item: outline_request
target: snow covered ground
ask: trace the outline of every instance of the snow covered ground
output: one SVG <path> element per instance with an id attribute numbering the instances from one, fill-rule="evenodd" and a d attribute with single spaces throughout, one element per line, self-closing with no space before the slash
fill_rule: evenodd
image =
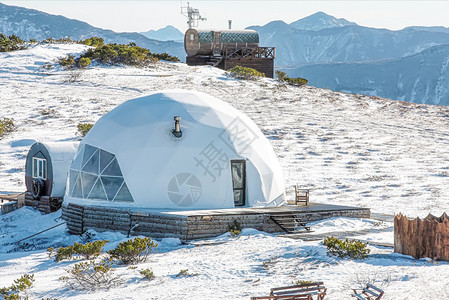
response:
<path id="1" fill-rule="evenodd" d="M 449 107 L 421 105 L 342 93 L 311 87 L 298 88 L 280 85 L 269 78 L 252 82 L 229 79 L 223 71 L 210 67 L 189 67 L 183 64 L 159 63 L 147 68 L 93 66 L 84 71 L 76 82 L 68 82 L 74 73 L 55 66 L 49 70 L 43 66 L 68 53 L 78 53 L 87 47 L 80 45 L 41 45 L 28 50 L 0 54 L 0 118 L 13 117 L 18 130 L 0 139 L 0 191 L 23 191 L 25 155 L 33 141 L 56 141 L 79 140 L 76 125 L 81 122 L 93 122 L 123 101 L 160 89 L 179 88 L 203 91 L 224 100 L 251 117 L 271 141 L 284 169 L 288 197 L 293 197 L 293 183 L 311 189 L 311 201 L 316 202 L 370 207 L 373 212 L 392 214 L 401 212 L 411 217 L 424 216 L 430 212 L 438 216 L 447 210 L 449 201 Z M 386 291 L 385 299 L 429 299 L 449 297 L 449 264 L 417 259 L 393 253 L 393 248 L 370 246 L 372 255 L 364 261 L 343 260 L 327 256 L 324 246 L 318 241 L 295 240 L 246 229 L 239 239 L 223 236 L 215 239 L 226 243 L 195 247 L 170 239 L 161 241 L 159 252 L 135 270 L 121 266 L 115 271 L 125 279 L 125 284 L 118 288 L 90 293 L 71 290 L 58 280 L 74 262 L 57 263 L 49 259 L 45 251 L 46 247 L 71 244 L 80 238 L 67 235 L 61 226 L 16 245 L 12 243 L 57 223 L 59 214 L 42 215 L 27 207 L 0 217 L 0 289 L 27 272 L 35 274 L 36 284 L 29 292 L 31 299 L 54 297 L 61 299 L 169 299 L 217 299 L 249 299 L 249 295 L 266 295 L 271 287 L 287 285 L 298 279 L 324 281 L 328 291 L 327 299 L 350 299 L 350 289 L 373 279 Z M 322 234 L 369 229 L 373 231 L 358 239 L 393 243 L 392 223 L 339 218 L 322 221 L 312 225 L 314 232 Z M 112 246 L 127 237 L 113 233 L 96 233 L 96 237 L 109 239 Z M 153 268 L 156 279 L 152 281 L 141 279 L 138 269 Z M 179 278 L 175 276 L 182 268 L 199 275 Z"/>
<path id="2" fill-rule="evenodd" d="M 164 239 L 159 242 L 158 252 L 152 255 L 146 263 L 139 264 L 136 269 L 118 265 L 114 272 L 125 281 L 120 287 L 92 292 L 74 291 L 57 279 L 62 276 L 79 261 L 64 261 L 58 263 L 48 257 L 45 248 L 52 246 L 60 246 L 80 242 L 80 237 L 67 235 L 63 225 L 18 244 L 13 243 L 38 231 L 61 223 L 59 212 L 48 215 L 42 215 L 30 208 L 23 208 L 3 216 L 0 220 L 0 286 L 6 286 L 25 273 L 34 274 L 36 281 L 28 293 L 31 299 L 46 297 L 62 299 L 247 299 L 255 295 L 267 295 L 271 287 L 290 285 L 297 280 L 310 280 L 323 281 L 328 289 L 326 299 L 351 299 L 350 290 L 371 281 L 386 291 L 385 299 L 439 299 L 449 296 L 448 280 L 449 276 L 449 264 L 425 259 L 417 260 L 408 256 L 392 253 L 392 248 L 369 246 L 371 253 L 368 259 L 357 261 L 326 256 L 326 248 L 318 241 L 302 241 L 268 234 L 251 229 L 244 229 L 238 239 L 227 234 L 211 240 L 204 246 L 183 245 L 176 239 Z M 382 234 L 372 235 L 375 240 L 383 239 L 392 243 L 392 223 L 379 224 L 373 220 L 335 218 L 310 224 L 316 233 L 327 233 L 331 235 L 335 231 L 366 229 L 391 228 Z M 110 241 L 105 250 L 111 249 L 127 237 L 118 233 L 98 233 L 90 231 L 95 239 L 106 239 Z M 146 281 L 138 271 L 151 267 L 156 277 L 153 281 Z M 186 269 L 191 274 L 199 274 L 191 277 L 175 277 L 179 272 Z M 371 239 L 368 234 L 364 239 Z"/>

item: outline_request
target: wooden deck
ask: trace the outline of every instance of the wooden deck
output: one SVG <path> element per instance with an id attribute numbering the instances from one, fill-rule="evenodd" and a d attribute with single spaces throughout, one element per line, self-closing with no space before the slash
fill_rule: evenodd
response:
<path id="1" fill-rule="evenodd" d="M 226 209 L 199 210 L 179 211 L 160 211 L 160 213 L 168 214 L 172 215 L 191 216 L 223 215 L 241 215 L 264 214 L 274 214 L 309 213 L 321 213 L 326 214 L 331 212 L 358 211 L 369 212 L 369 208 L 365 208 L 318 203 L 309 203 L 309 205 L 287 205 L 276 207 L 272 207 L 252 208 L 246 207 Z"/>
<path id="2" fill-rule="evenodd" d="M 332 217 L 342 217 L 369 218 L 371 213 L 368 208 L 312 203 L 307 206 L 300 205 L 296 206 L 292 205 L 266 208 L 244 208 L 179 211 L 139 209 L 131 209 L 75 204 L 63 204 L 63 217 L 67 222 L 69 233 L 79 234 L 91 228 L 97 230 L 115 230 L 131 235 L 145 235 L 157 238 L 175 237 L 185 241 L 214 237 L 229 231 L 229 226 L 234 222 L 238 222 L 242 228 L 254 228 L 265 232 L 276 233 L 284 232 L 291 233 L 305 227 L 300 224 Z"/>
<path id="3" fill-rule="evenodd" d="M 23 206 L 24 193 L 6 193 L 4 194 L 0 194 L 0 215 L 8 213 L 13 211 Z"/>

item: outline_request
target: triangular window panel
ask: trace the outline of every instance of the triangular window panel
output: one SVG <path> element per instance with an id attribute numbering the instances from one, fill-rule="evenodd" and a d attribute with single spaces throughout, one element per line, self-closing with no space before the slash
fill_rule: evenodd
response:
<path id="1" fill-rule="evenodd" d="M 104 170 L 110 163 L 115 157 L 113 154 L 106 151 L 100 149 L 100 173 L 104 171 Z"/>
<path id="2" fill-rule="evenodd" d="M 103 200 L 107 200 L 106 194 L 105 194 L 101 180 L 98 178 L 93 187 L 89 195 L 88 196 L 89 199 Z"/>
<path id="3" fill-rule="evenodd" d="M 120 188 L 124 180 L 122 177 L 111 177 L 101 176 L 101 178 L 107 197 L 109 201 L 112 201 Z"/>
<path id="4" fill-rule="evenodd" d="M 82 192 L 82 187 L 81 176 L 77 176 L 77 179 L 73 189 L 71 197 L 72 196 L 77 198 L 81 198 L 83 197 Z"/>
<path id="5" fill-rule="evenodd" d="M 122 174 L 118 163 L 116 158 L 115 157 L 112 161 L 105 169 L 102 173 L 101 175 L 104 176 L 104 175 L 111 176 L 122 176 Z"/>
<path id="6" fill-rule="evenodd" d="M 71 195 L 75 185 L 76 181 L 78 177 L 79 173 L 78 171 L 70 170 L 69 177 L 69 188 L 68 186 L 69 195 Z"/>
<path id="7" fill-rule="evenodd" d="M 97 149 L 97 148 L 94 147 L 87 144 L 84 147 L 84 151 L 82 163 L 82 165 L 83 167 L 86 163 L 91 157 Z"/>
<path id="8" fill-rule="evenodd" d="M 133 199 L 131 194 L 125 182 L 123 184 L 116 196 L 115 195 L 114 201 L 117 202 L 133 202 Z"/>
<path id="9" fill-rule="evenodd" d="M 82 171 L 94 174 L 99 174 L 99 152 L 97 149 L 90 158 L 84 165 L 82 169 Z"/>
<path id="10" fill-rule="evenodd" d="M 84 146 L 82 150 L 81 148 L 80 150 L 77 154 L 73 162 L 72 163 L 71 168 L 77 170 L 81 170 L 83 154 L 84 152 Z"/>
<path id="11" fill-rule="evenodd" d="M 83 192 L 84 198 L 87 198 L 98 176 L 89 174 L 82 172 L 81 173 L 82 180 L 83 186 Z"/>

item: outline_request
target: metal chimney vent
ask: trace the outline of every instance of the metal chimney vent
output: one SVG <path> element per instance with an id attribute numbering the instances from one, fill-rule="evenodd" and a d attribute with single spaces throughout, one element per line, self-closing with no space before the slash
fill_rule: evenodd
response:
<path id="1" fill-rule="evenodd" d="M 179 116 L 175 116 L 174 119 L 175 123 L 175 127 L 172 131 L 172 133 L 175 137 L 179 138 L 182 137 L 182 132 L 180 127 L 180 123 L 181 117 Z"/>
<path id="2" fill-rule="evenodd" d="M 229 30 L 231 30 L 232 24 L 232 20 L 228 20 Z"/>

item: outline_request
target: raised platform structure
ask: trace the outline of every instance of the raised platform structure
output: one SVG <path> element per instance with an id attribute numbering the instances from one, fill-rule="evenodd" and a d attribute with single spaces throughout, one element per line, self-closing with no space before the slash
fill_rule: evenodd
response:
<path id="1" fill-rule="evenodd" d="M 23 206 L 24 200 L 24 193 L 8 193 L 4 194 L 0 193 L 0 215 L 2 215 L 13 211 Z"/>
<path id="2" fill-rule="evenodd" d="M 307 206 L 294 205 L 266 208 L 245 208 L 185 211 L 163 211 L 128 209 L 75 204 L 63 204 L 62 218 L 67 221 L 69 232 L 73 234 L 81 234 L 90 228 L 100 231 L 114 230 L 130 235 L 143 235 L 158 239 L 163 238 L 178 238 L 183 241 L 208 238 L 217 236 L 229 231 L 229 227 L 235 220 L 244 228 L 253 228 L 270 233 L 287 232 L 292 232 L 300 228 L 300 223 L 315 221 L 332 217 L 370 218 L 370 209 L 345 206 L 312 203 Z M 285 226 L 287 219 L 291 220 L 289 227 Z M 295 225 L 290 224 L 298 224 L 297 229 Z"/>
<path id="3" fill-rule="evenodd" d="M 35 199 L 31 193 L 32 192 L 26 192 L 25 195 L 24 199 L 24 203 L 26 206 L 30 206 L 35 208 L 44 213 L 50 213 L 56 211 L 60 208 L 64 198 L 58 197 L 41 196 L 39 199 Z"/>
<path id="4" fill-rule="evenodd" d="M 275 47 L 258 47 L 256 48 L 224 48 L 222 55 L 202 55 L 186 56 L 186 64 L 190 66 L 201 65 L 210 65 L 225 70 L 227 70 L 239 65 L 239 66 L 252 68 L 260 72 L 265 74 L 266 77 L 270 78 L 274 78 L 274 71 Z"/>

